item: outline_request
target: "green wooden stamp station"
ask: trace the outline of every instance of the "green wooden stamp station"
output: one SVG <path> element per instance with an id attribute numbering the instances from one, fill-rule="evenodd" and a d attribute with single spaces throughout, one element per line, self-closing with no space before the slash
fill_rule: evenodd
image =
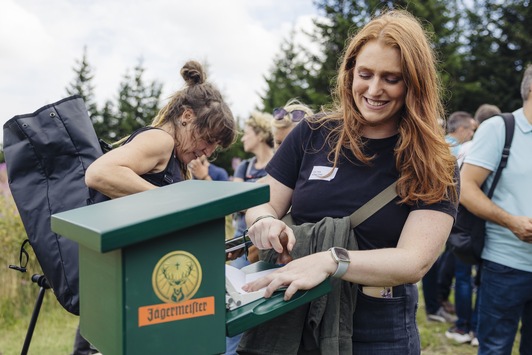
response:
<path id="1" fill-rule="evenodd" d="M 304 292 L 292 302 L 286 302 L 286 311 L 278 298 L 262 299 L 247 307 L 230 312 L 226 311 L 225 284 L 225 216 L 267 202 L 269 198 L 269 186 L 261 184 L 190 180 L 184 182 L 52 215 L 52 231 L 79 243 L 80 302 L 80 325 L 82 335 L 104 354 L 219 354 L 225 352 L 225 336 L 243 331 L 330 291 L 328 280 L 309 292 Z M 268 314 L 268 302 L 271 302 L 271 314 Z"/>

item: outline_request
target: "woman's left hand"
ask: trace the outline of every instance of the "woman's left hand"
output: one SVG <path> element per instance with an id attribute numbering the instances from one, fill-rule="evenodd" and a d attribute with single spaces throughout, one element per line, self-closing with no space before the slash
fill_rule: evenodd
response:
<path id="1" fill-rule="evenodd" d="M 248 292 L 255 291 L 267 286 L 264 297 L 268 298 L 277 290 L 282 287 L 287 287 L 284 296 L 285 301 L 289 301 L 298 290 L 308 290 L 318 285 L 333 273 L 337 267 L 329 251 L 312 254 L 292 261 L 283 267 L 268 275 L 243 286 L 243 289 Z"/>

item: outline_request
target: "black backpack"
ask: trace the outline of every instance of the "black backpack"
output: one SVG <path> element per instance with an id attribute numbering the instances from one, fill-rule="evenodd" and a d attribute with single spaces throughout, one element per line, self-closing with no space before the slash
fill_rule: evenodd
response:
<path id="1" fill-rule="evenodd" d="M 75 95 L 43 107 L 31 114 L 17 115 L 3 125 L 4 141 L 4 149 L 9 185 L 31 245 L 46 278 L 51 286 L 58 301 L 66 310 L 74 314 L 79 315 L 79 305 L 78 246 L 76 242 L 51 232 L 50 218 L 52 214 L 107 200 L 106 196 L 88 188 L 85 184 L 84 179 L 86 169 L 93 161 L 103 154 L 101 143 L 97 138 L 82 97 Z"/>
<path id="2" fill-rule="evenodd" d="M 481 256 L 485 240 L 485 221 L 468 211 L 464 206 L 460 204 L 458 210 L 457 218 L 449 236 L 447 243 L 448 248 L 463 262 L 469 264 L 477 264 L 481 262 Z M 505 127 L 505 142 L 500 162 L 489 190 L 487 197 L 491 199 L 502 172 L 506 165 L 508 160 L 515 127 L 515 121 L 512 113 L 504 113 L 499 115 L 504 119 Z"/>

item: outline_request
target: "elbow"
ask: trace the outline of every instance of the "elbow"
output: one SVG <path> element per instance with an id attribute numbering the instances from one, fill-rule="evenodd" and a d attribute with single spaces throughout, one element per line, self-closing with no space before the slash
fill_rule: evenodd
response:
<path id="1" fill-rule="evenodd" d="M 427 260 L 424 258 L 418 257 L 415 262 L 411 263 L 405 263 L 406 267 L 402 269 L 401 275 L 401 279 L 399 283 L 404 283 L 415 284 L 421 281 L 423 278 L 431 268 L 437 259 L 437 255 L 433 260 Z M 409 260 L 414 260 L 413 258 Z"/>
<path id="2" fill-rule="evenodd" d="M 405 282 L 414 284 L 421 281 L 423 278 L 429 271 L 437 260 L 437 256 L 431 261 L 426 261 L 416 267 L 416 269 L 411 272 L 409 276 L 408 275 L 409 280 Z"/>
<path id="3" fill-rule="evenodd" d="M 87 168 L 85 175 L 85 183 L 88 187 L 99 191 L 103 181 L 101 173 L 100 173 L 98 168 L 92 164 Z"/>
<path id="4" fill-rule="evenodd" d="M 406 282 L 409 283 L 414 284 L 420 282 L 430 269 L 430 264 L 429 266 L 425 266 L 420 268 L 418 268 L 417 272 L 413 272 L 410 276 L 409 278 L 411 278 Z"/>

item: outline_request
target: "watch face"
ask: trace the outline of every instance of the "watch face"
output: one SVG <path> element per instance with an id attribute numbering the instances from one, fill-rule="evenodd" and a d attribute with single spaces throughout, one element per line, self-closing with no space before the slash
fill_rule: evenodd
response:
<path id="1" fill-rule="evenodd" d="M 350 261 L 349 255 L 347 250 L 343 248 L 334 247 L 333 249 L 336 255 L 340 261 Z"/>

